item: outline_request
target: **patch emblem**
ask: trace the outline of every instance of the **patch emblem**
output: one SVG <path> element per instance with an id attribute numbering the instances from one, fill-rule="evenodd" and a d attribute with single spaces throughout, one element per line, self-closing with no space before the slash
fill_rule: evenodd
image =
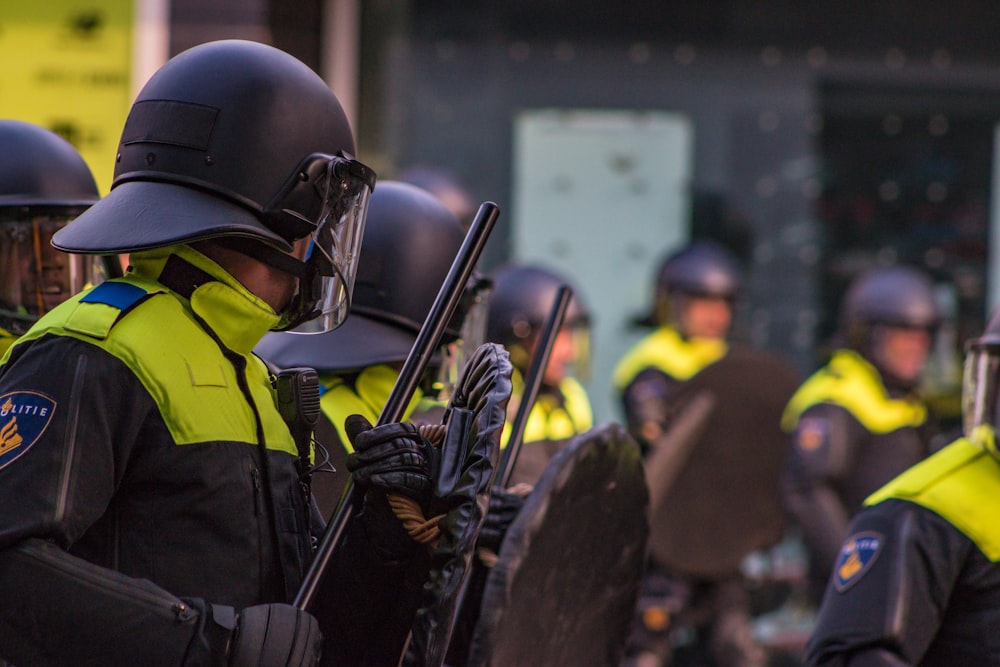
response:
<path id="1" fill-rule="evenodd" d="M 815 451 L 825 444 L 828 438 L 828 428 L 827 424 L 824 420 L 815 418 L 802 418 L 796 431 L 796 444 L 799 449 L 807 452 L 811 452 Z"/>
<path id="2" fill-rule="evenodd" d="M 843 592 L 855 584 L 873 565 L 884 543 L 884 536 L 874 532 L 861 532 L 848 537 L 841 549 L 834 570 L 834 584 L 837 591 Z"/>
<path id="3" fill-rule="evenodd" d="M 0 396 L 0 469 L 5 467 L 28 451 L 39 439 L 52 419 L 56 406 L 56 402 L 43 394 L 27 391 L 17 391 Z"/>

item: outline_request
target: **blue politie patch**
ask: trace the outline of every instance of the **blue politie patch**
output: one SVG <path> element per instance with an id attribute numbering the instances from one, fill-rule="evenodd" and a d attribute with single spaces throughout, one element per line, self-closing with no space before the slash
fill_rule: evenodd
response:
<path id="1" fill-rule="evenodd" d="M 40 393 L 28 391 L 15 391 L 0 396 L 0 469 L 4 468 L 29 450 L 39 439 L 51 421 L 57 404 L 54 400 Z"/>
<path id="2" fill-rule="evenodd" d="M 885 540 L 881 534 L 874 532 L 859 532 L 848 537 L 841 549 L 833 572 L 834 584 L 837 591 L 843 592 L 855 584 L 871 568 L 880 552 Z"/>

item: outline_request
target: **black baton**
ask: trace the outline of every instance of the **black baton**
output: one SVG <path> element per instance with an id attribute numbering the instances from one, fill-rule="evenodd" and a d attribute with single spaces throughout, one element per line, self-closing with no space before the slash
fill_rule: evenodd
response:
<path id="1" fill-rule="evenodd" d="M 556 295 L 536 344 L 536 349 L 527 373 L 524 379 L 525 383 L 516 414 L 511 426 L 511 430 L 498 470 L 499 487 L 504 488 L 508 487 L 523 441 L 524 433 L 531 410 L 537 398 L 555 341 L 562 326 L 573 293 L 571 288 L 566 285 L 561 285 Z"/>

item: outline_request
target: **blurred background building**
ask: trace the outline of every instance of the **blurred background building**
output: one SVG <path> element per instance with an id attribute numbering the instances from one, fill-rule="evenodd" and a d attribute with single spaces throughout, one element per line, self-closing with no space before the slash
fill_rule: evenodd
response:
<path id="1" fill-rule="evenodd" d="M 388 179 L 421 165 L 453 173 L 476 202 L 495 200 L 503 213 L 484 260 L 487 269 L 512 257 L 545 261 L 573 276 L 595 312 L 594 359 L 590 391 L 598 420 L 615 418 L 608 380 L 613 363 L 639 335 L 630 322 L 649 306 L 654 266 L 667 250 L 690 237 L 710 237 L 732 248 L 745 263 L 749 287 L 738 321 L 744 339 L 782 354 L 805 372 L 814 367 L 834 323 L 836 301 L 852 276 L 870 265 L 910 262 L 932 271 L 954 324 L 941 338 L 936 377 L 944 392 L 955 394 L 959 341 L 981 329 L 987 309 L 1000 301 L 1000 262 L 994 261 L 996 124 L 1000 121 L 1000 45 L 989 28 L 1000 24 L 1000 3 L 984 0 L 688 0 L 506 0 L 50 0 L 5 0 L 0 9 L 0 114 L 53 126 L 79 145 L 107 190 L 120 126 L 136 89 L 161 61 L 199 42 L 234 37 L 268 42 L 292 53 L 319 71 L 345 103 L 359 139 L 359 157 Z"/>

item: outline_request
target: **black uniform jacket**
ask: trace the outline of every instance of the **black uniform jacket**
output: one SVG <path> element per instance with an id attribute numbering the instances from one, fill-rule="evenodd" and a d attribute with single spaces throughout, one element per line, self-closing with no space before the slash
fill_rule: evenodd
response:
<path id="1" fill-rule="evenodd" d="M 785 502 L 801 529 L 814 563 L 813 568 L 825 579 L 831 568 L 847 529 L 848 523 L 861 506 L 867 496 L 897 475 L 926 457 L 928 452 L 927 437 L 921 428 L 906 426 L 884 433 L 872 433 L 846 408 L 829 403 L 821 403 L 809 408 L 804 412 L 792 437 L 787 466 L 782 482 Z"/>
<path id="2" fill-rule="evenodd" d="M 867 500 L 868 505 L 855 517 L 831 574 L 807 653 L 806 664 L 827 666 L 870 665 L 912 665 L 960 667 L 1000 665 L 1000 533 L 997 527 L 1000 505 L 1000 463 L 992 455 L 962 439 L 902 475 Z"/>
<path id="3" fill-rule="evenodd" d="M 225 645 L 232 609 L 213 615 L 212 605 L 240 607 L 292 599 L 311 553 L 306 498 L 299 483 L 294 447 L 275 407 L 262 362 L 250 355 L 254 327 L 261 334 L 274 324 L 260 304 L 226 277 L 197 289 L 194 311 L 188 300 L 142 275 L 98 286 L 85 303 L 78 294 L 36 325 L 49 333 L 24 336 L 0 371 L 0 451 L 0 645 L 0 655 L 16 664 L 212 664 Z M 207 259 L 182 250 L 193 262 Z"/>

